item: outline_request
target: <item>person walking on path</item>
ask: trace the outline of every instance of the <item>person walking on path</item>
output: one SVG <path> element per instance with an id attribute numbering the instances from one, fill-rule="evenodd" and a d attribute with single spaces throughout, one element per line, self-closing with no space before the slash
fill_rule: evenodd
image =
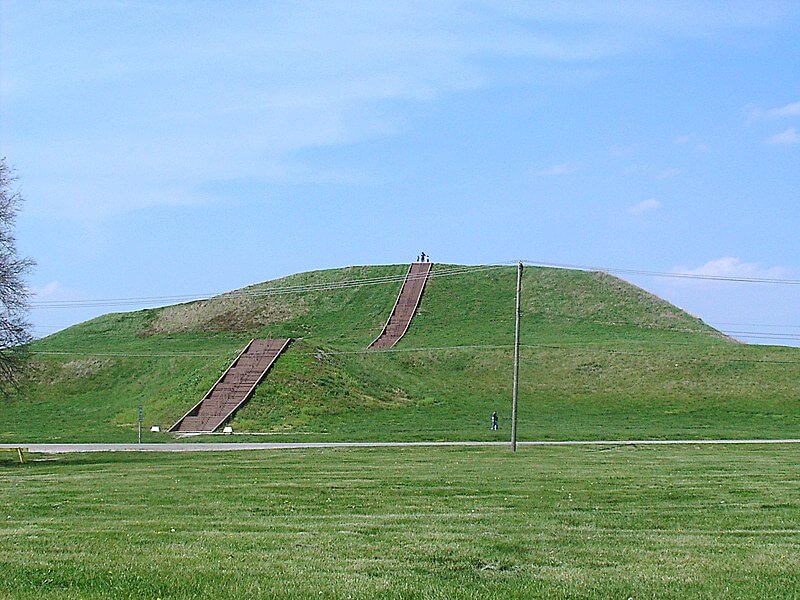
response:
<path id="1" fill-rule="evenodd" d="M 498 430 L 498 416 L 496 411 L 493 411 L 493 412 L 491 416 L 491 430 L 495 431 Z"/>

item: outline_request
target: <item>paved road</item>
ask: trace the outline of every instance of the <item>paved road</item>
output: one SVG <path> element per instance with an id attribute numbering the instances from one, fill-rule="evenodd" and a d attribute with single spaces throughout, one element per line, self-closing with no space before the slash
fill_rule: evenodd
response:
<path id="1" fill-rule="evenodd" d="M 65 444 L 0 444 L 0 448 L 8 448 L 25 447 L 30 452 L 51 454 L 93 452 L 182 452 L 266 450 L 360 448 L 419 447 L 436 447 L 509 446 L 509 442 L 477 441 L 464 441 L 440 442 L 351 442 L 223 443 L 149 443 L 141 444 L 87 443 Z M 744 439 L 740 440 L 720 439 L 704 440 L 615 440 L 581 441 L 576 440 L 560 441 L 528 441 L 518 442 L 518 446 L 620 446 L 673 445 L 800 444 L 800 439 Z"/>

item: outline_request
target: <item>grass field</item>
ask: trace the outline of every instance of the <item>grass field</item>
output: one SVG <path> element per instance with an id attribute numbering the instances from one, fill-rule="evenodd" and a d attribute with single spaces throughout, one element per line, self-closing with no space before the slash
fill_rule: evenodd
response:
<path id="1" fill-rule="evenodd" d="M 281 440 L 366 440 L 505 439 L 508 435 L 515 275 L 515 267 L 485 269 L 447 276 L 450 266 L 436 265 L 418 314 L 394 353 L 363 352 L 390 312 L 401 282 L 260 297 L 222 296 L 209 301 L 100 317 L 34 343 L 37 370 L 18 395 L 0 401 L 0 442 L 91 441 L 134 441 L 138 405 L 144 405 L 146 430 L 154 423 L 166 429 L 201 398 L 250 337 L 291 337 L 295 340 L 251 400 L 233 419 L 234 430 L 281 434 Z M 519 432 L 522 439 L 609 439 L 734 437 L 786 438 L 800 436 L 800 399 L 795 391 L 800 377 L 800 349 L 739 345 L 682 311 L 618 279 L 599 273 L 527 268 L 523 283 L 522 353 Z M 307 285 L 328 286 L 358 279 L 404 275 L 405 264 L 304 273 L 252 288 Z M 487 420 L 494 409 L 501 415 L 501 433 L 489 433 Z M 145 441 L 169 441 L 172 437 L 145 432 Z"/>
<path id="2" fill-rule="evenodd" d="M 800 591 L 800 450 L 797 446 L 679 447 L 525 448 L 513 455 L 505 448 L 429 448 L 246 452 L 211 454 L 97 454 L 40 457 L 23 465 L 0 455 L 0 597 L 19 598 L 477 598 L 798 598 Z"/>

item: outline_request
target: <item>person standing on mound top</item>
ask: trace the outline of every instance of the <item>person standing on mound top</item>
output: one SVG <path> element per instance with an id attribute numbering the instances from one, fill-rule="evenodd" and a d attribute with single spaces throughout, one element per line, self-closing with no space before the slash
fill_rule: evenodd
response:
<path id="1" fill-rule="evenodd" d="M 491 430 L 495 431 L 498 430 L 498 416 L 496 411 L 493 411 L 493 412 L 491 416 Z"/>

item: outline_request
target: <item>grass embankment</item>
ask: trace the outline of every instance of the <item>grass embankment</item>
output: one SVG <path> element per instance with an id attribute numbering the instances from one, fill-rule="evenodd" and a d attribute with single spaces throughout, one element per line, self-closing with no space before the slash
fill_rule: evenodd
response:
<path id="1" fill-rule="evenodd" d="M 524 448 L 514 455 L 504 448 L 328 450 L 175 455 L 155 454 L 115 454 L 48 457 L 22 464 L 0 458 L 0 597 L 27 598 L 404 598 L 796 598 L 800 593 L 800 448 L 794 446 L 688 447 Z"/>
<path id="2" fill-rule="evenodd" d="M 233 419 L 234 430 L 283 434 L 279 439 L 371 440 L 384 439 L 505 439 L 508 434 L 516 268 L 495 268 L 447 276 L 448 265 L 436 265 L 417 316 L 394 352 L 362 352 L 380 330 L 394 302 L 401 283 L 246 298 L 223 296 L 210 301 L 102 317 L 36 342 L 35 352 L 63 352 L 67 355 L 38 354 L 39 374 L 25 388 L 25 396 L 0 404 L 0 441 L 129 441 L 135 438 L 136 406 L 145 406 L 145 425 L 159 424 L 164 430 L 199 400 L 250 337 L 291 337 L 296 339 L 248 404 Z M 524 276 L 519 434 L 522 439 L 600 439 L 736 437 L 795 438 L 800 432 L 800 404 L 795 388 L 800 375 L 800 352 L 796 349 L 745 345 L 732 342 L 697 319 L 631 285 L 603 274 L 529 267 Z M 343 281 L 405 274 L 405 265 L 310 272 L 259 286 L 331 285 Z M 495 409 L 501 416 L 501 432 L 488 432 L 488 416 Z M 169 437 L 144 434 L 149 442 Z"/>

